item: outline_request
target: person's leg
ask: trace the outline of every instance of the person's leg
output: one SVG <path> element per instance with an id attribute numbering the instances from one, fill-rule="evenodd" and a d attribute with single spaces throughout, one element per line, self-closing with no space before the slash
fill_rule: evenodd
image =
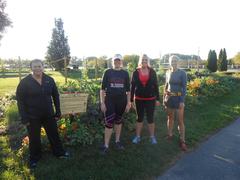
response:
<path id="1" fill-rule="evenodd" d="M 147 116 L 148 128 L 150 136 L 151 143 L 153 144 L 157 144 L 157 141 L 155 135 L 155 124 L 153 118 L 154 120 L 155 101 L 156 102 L 155 100 L 150 100 L 152 101 L 146 101 L 145 103 L 145 107 Z"/>
<path id="2" fill-rule="evenodd" d="M 178 110 L 178 128 L 180 136 L 180 140 L 184 142 L 185 142 L 185 132 L 184 117 L 184 107 L 180 108 Z"/>
<path id="3" fill-rule="evenodd" d="M 181 149 L 184 151 L 187 151 L 187 147 L 185 141 L 185 132 L 184 117 L 184 103 L 183 106 L 179 106 L 178 109 L 178 129 L 180 136 L 180 144 L 179 144 Z M 179 99 L 179 105 L 180 103 L 180 97 Z"/>
<path id="4" fill-rule="evenodd" d="M 152 123 L 148 123 L 148 128 L 150 136 L 150 137 L 154 137 L 155 135 L 155 124 L 153 121 Z"/>
<path id="5" fill-rule="evenodd" d="M 115 133 L 115 142 L 120 142 L 121 131 L 122 129 L 122 124 L 116 124 L 114 125 Z"/>
<path id="6" fill-rule="evenodd" d="M 38 159 L 39 161 L 41 157 L 41 138 L 40 140 L 41 121 L 38 119 L 33 119 L 35 120 L 30 120 L 30 125 L 28 126 L 27 127 L 29 139 L 29 151 L 30 155 L 29 159 L 30 161 L 30 165 L 31 167 L 33 163 L 37 163 Z"/>
<path id="7" fill-rule="evenodd" d="M 153 120 L 154 116 L 155 104 L 155 100 L 149 100 L 151 101 L 146 101 L 145 104 L 145 106 L 147 117 L 148 126 L 150 137 L 154 137 L 155 135 L 155 124 Z"/>
<path id="8" fill-rule="evenodd" d="M 136 136 L 139 137 L 141 136 L 141 133 L 143 125 L 144 111 L 144 102 L 141 100 L 135 100 L 136 110 L 137 115 L 136 130 Z"/>
<path id="9" fill-rule="evenodd" d="M 174 111 L 176 110 L 169 108 L 167 108 L 167 122 L 168 136 L 170 139 L 173 135 L 173 131 L 174 121 Z"/>
<path id="10" fill-rule="evenodd" d="M 104 121 L 105 126 L 104 137 L 104 147 L 108 148 L 109 146 L 110 141 L 113 130 L 113 126 L 114 120 L 116 115 L 114 111 L 114 106 L 113 99 L 107 96 L 106 97 L 105 99 L 106 111 L 104 115 L 105 116 Z"/>
<path id="11" fill-rule="evenodd" d="M 114 128 L 106 127 L 105 125 L 104 138 L 104 145 L 107 149 L 109 146 L 109 144 L 111 137 L 113 129 Z"/>
<path id="12" fill-rule="evenodd" d="M 63 148 L 62 143 L 60 139 L 57 127 L 57 124 L 55 119 L 51 117 L 44 119 L 42 122 L 44 128 L 48 137 L 49 141 L 50 142 L 53 153 L 56 156 L 61 156 L 65 154 L 65 152 Z"/>
<path id="13" fill-rule="evenodd" d="M 116 114 L 115 119 L 115 126 L 114 124 L 115 132 L 115 141 L 116 143 L 120 142 L 120 139 L 122 127 L 122 123 L 123 121 L 122 116 L 125 111 L 127 103 L 127 98 L 128 97 L 124 96 L 120 98 L 115 100 L 115 110 Z"/>

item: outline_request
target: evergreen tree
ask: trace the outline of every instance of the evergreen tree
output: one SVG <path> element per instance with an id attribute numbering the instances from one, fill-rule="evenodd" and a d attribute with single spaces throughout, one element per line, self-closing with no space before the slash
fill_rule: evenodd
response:
<path id="1" fill-rule="evenodd" d="M 217 56 L 215 50 L 210 50 L 208 55 L 207 66 L 208 70 L 211 72 L 216 72 L 217 70 Z"/>
<path id="2" fill-rule="evenodd" d="M 223 71 L 227 71 L 228 67 L 228 63 L 226 50 L 224 47 L 223 52 Z"/>
<path id="3" fill-rule="evenodd" d="M 3 35 L 1 34 L 4 33 L 6 28 L 6 27 L 11 26 L 11 22 L 12 23 L 9 18 L 8 16 L 9 15 L 5 13 L 4 10 L 6 6 L 6 1 L 4 0 L 0 0 L 0 41 Z"/>
<path id="4" fill-rule="evenodd" d="M 46 59 L 56 70 L 60 70 L 64 68 L 64 58 L 68 59 L 67 60 L 67 65 L 69 64 L 70 58 L 70 48 L 68 44 L 68 39 L 69 38 L 65 37 L 65 33 L 63 27 L 63 22 L 61 18 L 57 19 L 55 19 L 55 28 L 53 28 L 52 37 L 50 44 L 48 47 Z M 63 60 L 60 60 L 61 59 Z"/>
<path id="5" fill-rule="evenodd" d="M 217 62 L 218 67 L 218 71 L 223 71 L 223 53 L 222 48 L 219 53 L 218 59 Z"/>
<path id="6" fill-rule="evenodd" d="M 210 71 L 211 68 L 211 58 L 212 50 L 209 50 L 207 61 L 207 68 L 210 72 L 211 70 Z"/>
<path id="7" fill-rule="evenodd" d="M 221 49 L 219 54 L 218 63 L 218 70 L 221 71 L 227 71 L 227 66 L 228 62 L 227 61 L 227 57 L 225 48 L 223 49 Z"/>

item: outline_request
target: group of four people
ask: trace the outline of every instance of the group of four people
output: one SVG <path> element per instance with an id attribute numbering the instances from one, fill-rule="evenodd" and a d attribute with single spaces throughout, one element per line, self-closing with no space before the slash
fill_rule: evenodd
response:
<path id="1" fill-rule="evenodd" d="M 109 144 L 114 127 L 115 135 L 115 146 L 119 149 L 125 149 L 120 140 L 123 119 L 122 118 L 123 113 L 128 111 L 132 106 L 136 111 L 137 116 L 136 129 L 136 136 L 132 139 L 132 143 L 137 144 L 141 141 L 141 132 L 143 125 L 144 116 L 146 113 L 151 144 L 157 144 L 157 140 L 155 136 L 155 131 L 154 114 L 155 106 L 160 106 L 159 89 L 156 72 L 150 65 L 150 58 L 145 54 L 139 57 L 139 61 L 137 69 L 132 73 L 131 82 L 127 72 L 122 67 L 123 63 L 123 59 L 120 54 L 116 54 L 112 59 L 112 64 L 113 68 L 106 70 L 103 76 L 100 94 L 101 110 L 104 114 L 105 129 L 104 140 L 104 144 L 101 151 L 105 155 L 109 150 Z M 168 130 L 167 139 L 172 141 L 173 134 L 174 116 L 175 111 L 178 110 L 178 115 L 179 125 L 178 127 L 180 135 L 180 147 L 183 151 L 187 150 L 185 139 L 184 114 L 184 99 L 186 92 L 187 79 L 186 74 L 183 70 L 178 69 L 178 56 L 171 56 L 169 60 L 171 67 L 166 73 L 166 81 L 164 91 L 163 104 L 167 111 L 167 115 L 168 119 L 167 124 Z"/>
<path id="2" fill-rule="evenodd" d="M 120 54 L 116 54 L 112 59 L 113 68 L 107 69 L 103 75 L 100 96 L 101 110 L 104 115 L 105 132 L 104 135 L 104 144 L 100 151 L 105 155 L 109 150 L 109 144 L 114 126 L 115 136 L 115 144 L 118 149 L 125 149 L 120 140 L 123 119 L 122 118 L 123 112 L 128 112 L 130 108 L 134 108 L 137 114 L 136 131 L 136 136 L 132 139 L 132 143 L 137 144 L 141 141 L 141 132 L 143 125 L 143 120 L 146 111 L 150 139 L 152 144 L 157 144 L 157 140 L 155 136 L 154 111 L 156 105 L 160 106 L 159 97 L 159 89 L 156 72 L 151 68 L 149 57 L 145 54 L 139 57 L 138 68 L 133 72 L 131 82 L 127 71 L 122 68 L 123 63 L 123 59 Z M 59 94 L 54 79 L 43 73 L 43 61 L 36 59 L 30 62 L 32 73 L 22 79 L 17 88 L 16 94 L 18 107 L 22 122 L 27 127 L 29 138 L 30 164 L 30 168 L 35 168 L 41 157 L 41 141 L 40 132 L 42 125 L 46 131 L 54 155 L 60 158 L 67 158 L 70 154 L 64 150 L 58 133 L 56 120 L 60 119 L 61 113 L 60 107 Z M 171 141 L 173 134 L 174 113 L 177 108 L 178 112 L 180 139 L 180 148 L 186 152 L 184 120 L 183 116 L 184 110 L 184 99 L 186 92 L 186 73 L 177 67 L 178 56 L 170 56 L 170 63 L 171 67 L 166 74 L 166 82 L 164 90 L 164 106 L 166 106 L 168 119 L 167 128 L 168 126 L 168 133 L 167 138 Z M 55 107 L 55 113 L 52 105 L 53 103 Z"/>

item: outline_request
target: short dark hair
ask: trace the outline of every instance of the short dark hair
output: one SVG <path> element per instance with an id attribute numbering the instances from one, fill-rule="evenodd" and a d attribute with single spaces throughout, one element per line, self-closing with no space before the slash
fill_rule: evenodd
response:
<path id="1" fill-rule="evenodd" d="M 44 65 L 42 61 L 43 60 L 37 59 L 35 59 L 31 61 L 30 64 L 30 68 L 32 68 L 32 64 L 38 62 L 39 62 L 43 65 L 42 66 Z"/>

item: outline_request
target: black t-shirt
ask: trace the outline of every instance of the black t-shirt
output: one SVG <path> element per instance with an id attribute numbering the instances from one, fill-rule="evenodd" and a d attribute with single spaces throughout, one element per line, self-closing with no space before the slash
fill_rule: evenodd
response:
<path id="1" fill-rule="evenodd" d="M 125 93 L 130 91 L 130 82 L 128 72 L 124 70 L 119 70 L 110 69 L 106 70 L 103 76 L 102 81 L 102 90 L 104 90 L 106 91 L 106 95 L 125 95 L 127 94 Z"/>

